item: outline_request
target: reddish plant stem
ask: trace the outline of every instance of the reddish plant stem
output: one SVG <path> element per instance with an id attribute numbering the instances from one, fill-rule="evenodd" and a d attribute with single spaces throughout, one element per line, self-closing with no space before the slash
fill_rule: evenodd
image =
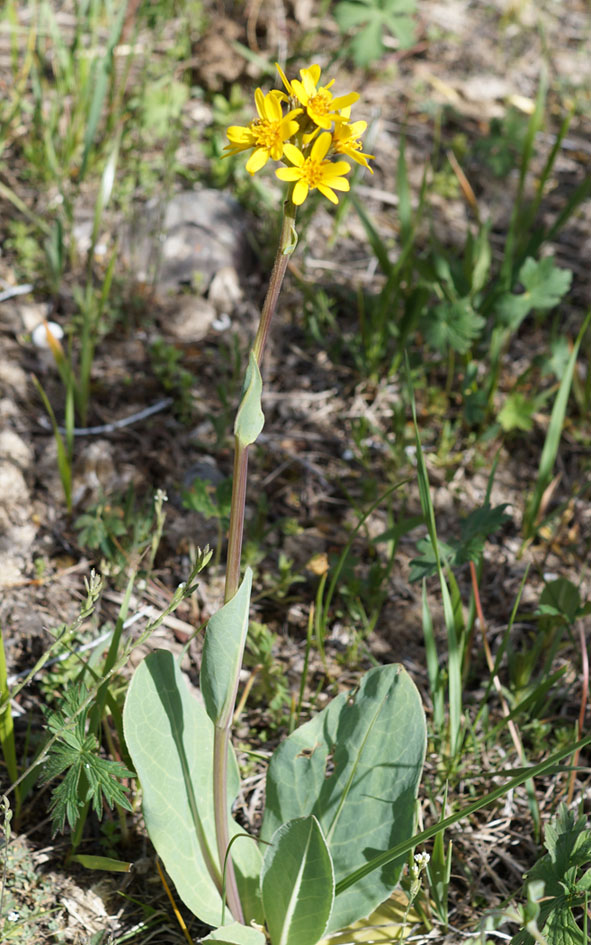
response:
<path id="1" fill-rule="evenodd" d="M 244 916 L 238 890 L 232 856 L 228 855 L 229 835 L 227 792 L 227 777 L 228 755 L 231 743 L 231 722 L 235 706 L 229 714 L 230 721 L 225 728 L 214 727 L 213 769 L 214 809 L 218 855 L 222 871 L 226 865 L 225 873 L 227 902 L 235 920 L 244 924 Z M 235 436 L 235 450 L 224 598 L 225 603 L 232 599 L 238 590 L 240 579 L 240 565 L 244 526 L 248 461 L 248 446 L 243 444 Z M 260 367 L 270 327 L 291 252 L 295 247 L 295 224 L 296 208 L 289 198 L 285 201 L 281 234 L 268 289 L 252 351 Z"/>
<path id="2" fill-rule="evenodd" d="M 502 687 L 498 676 L 494 671 L 494 662 L 488 641 L 486 631 L 486 625 L 480 599 L 476 569 L 474 562 L 470 560 L 470 570 L 472 582 L 472 586 L 477 614 L 481 627 L 483 646 L 488 667 L 493 679 L 493 683 L 500 699 L 503 714 L 506 718 L 510 715 L 510 711 L 506 701 L 502 692 Z M 508 719 L 507 724 L 517 753 L 522 761 L 525 757 L 522 744 L 516 727 L 512 719 Z"/>

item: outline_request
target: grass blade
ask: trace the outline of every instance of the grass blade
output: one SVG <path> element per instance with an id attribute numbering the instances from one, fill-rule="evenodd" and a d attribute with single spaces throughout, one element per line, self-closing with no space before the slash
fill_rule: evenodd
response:
<path id="1" fill-rule="evenodd" d="M 554 465 L 558 451 L 577 358 L 581 343 L 591 321 L 591 309 L 581 328 L 572 351 L 553 406 L 549 427 L 546 436 L 539 467 L 536 485 L 533 495 L 528 502 L 524 516 L 523 530 L 525 540 L 530 539 L 533 535 L 544 492 L 551 481 Z"/>

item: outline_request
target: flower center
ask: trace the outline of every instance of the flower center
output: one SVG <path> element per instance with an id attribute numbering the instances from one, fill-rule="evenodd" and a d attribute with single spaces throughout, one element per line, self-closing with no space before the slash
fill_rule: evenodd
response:
<path id="1" fill-rule="evenodd" d="M 310 158 L 308 158 L 300 168 L 302 179 L 306 180 L 310 188 L 316 187 L 323 177 L 321 163 Z"/>
<path id="2" fill-rule="evenodd" d="M 281 145 L 282 141 L 279 122 L 271 122 L 265 119 L 259 119 L 251 123 L 251 129 L 256 138 L 257 145 L 270 151 Z"/>
<path id="3" fill-rule="evenodd" d="M 317 93 L 308 100 L 307 107 L 317 114 L 324 115 L 331 111 L 332 94 L 328 91 L 324 89 L 319 89 Z"/>

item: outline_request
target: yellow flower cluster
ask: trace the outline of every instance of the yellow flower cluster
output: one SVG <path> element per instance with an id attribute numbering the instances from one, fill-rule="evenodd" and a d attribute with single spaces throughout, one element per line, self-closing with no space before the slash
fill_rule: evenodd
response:
<path id="1" fill-rule="evenodd" d="M 349 181 L 343 176 L 350 171 L 350 165 L 344 160 L 329 160 L 336 155 L 342 155 L 371 170 L 368 161 L 373 155 L 363 153 L 361 137 L 368 124 L 363 121 L 349 122 L 351 107 L 359 98 L 357 92 L 335 97 L 331 90 L 334 80 L 320 87 L 321 68 L 315 64 L 300 70 L 301 79 L 288 80 L 279 65 L 277 65 L 285 90 L 273 90 L 265 95 L 259 87 L 255 93 L 255 103 L 258 115 L 248 126 L 232 126 L 227 129 L 228 144 L 225 148 L 226 156 L 252 149 L 245 168 L 252 174 L 264 167 L 269 158 L 287 165 L 276 170 L 277 177 L 292 184 L 291 199 L 296 206 L 302 204 L 311 190 L 317 189 L 334 204 L 338 203 L 337 191 L 349 191 Z"/>

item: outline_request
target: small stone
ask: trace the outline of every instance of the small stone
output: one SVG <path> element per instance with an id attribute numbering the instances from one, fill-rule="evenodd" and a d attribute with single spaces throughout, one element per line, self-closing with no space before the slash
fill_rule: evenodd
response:
<path id="1" fill-rule="evenodd" d="M 0 432 L 0 458 L 12 461 L 22 469 L 28 468 L 32 462 L 32 450 L 24 440 L 14 431 L 9 429 L 5 429 Z"/>
<path id="2" fill-rule="evenodd" d="M 233 266 L 226 266 L 219 269 L 213 277 L 209 287 L 208 298 L 209 302 L 214 306 L 219 314 L 228 314 L 232 312 L 243 297 L 243 293 L 241 288 L 238 274 L 236 270 Z"/>
<path id="3" fill-rule="evenodd" d="M 215 309 L 208 301 L 199 296 L 187 295 L 181 297 L 175 305 L 171 318 L 166 320 L 166 330 L 179 341 L 187 343 L 201 340 L 209 333 L 216 316 Z"/>
<path id="4" fill-rule="evenodd" d="M 62 327 L 58 323 L 51 321 L 43 321 L 34 328 L 31 335 L 31 339 L 34 346 L 40 349 L 46 350 L 50 349 L 50 344 L 47 336 L 48 330 L 58 342 L 63 338 L 64 334 Z"/>

